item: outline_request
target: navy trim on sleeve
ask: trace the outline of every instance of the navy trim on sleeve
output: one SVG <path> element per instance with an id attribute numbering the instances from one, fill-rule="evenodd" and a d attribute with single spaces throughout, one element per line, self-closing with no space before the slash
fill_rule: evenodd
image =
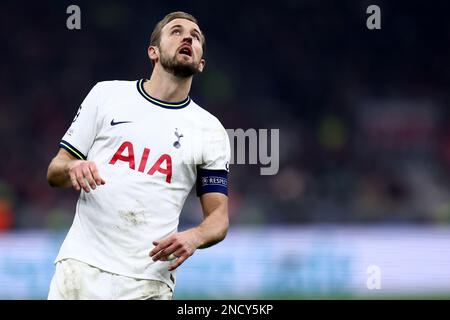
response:
<path id="1" fill-rule="evenodd" d="M 61 140 L 59 145 L 60 147 L 65 149 L 66 150 L 71 154 L 78 159 L 82 160 L 86 160 L 86 156 L 73 146 L 71 144 L 64 140 Z"/>
<path id="2" fill-rule="evenodd" d="M 216 192 L 222 193 L 228 196 L 228 172 L 225 170 L 216 170 L 198 169 L 197 174 L 196 189 L 197 197 L 207 193 Z"/>

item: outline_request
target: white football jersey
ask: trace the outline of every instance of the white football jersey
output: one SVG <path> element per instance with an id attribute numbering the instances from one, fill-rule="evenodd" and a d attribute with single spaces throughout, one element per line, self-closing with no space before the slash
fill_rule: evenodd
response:
<path id="1" fill-rule="evenodd" d="M 218 119 L 200 107 L 188 97 L 179 103 L 168 103 L 151 97 L 143 90 L 144 79 L 136 81 L 107 81 L 97 83 L 87 95 L 70 127 L 61 140 L 60 146 L 79 159 L 87 159 L 96 163 L 100 175 L 107 183 L 88 193 L 81 190 L 73 223 L 54 262 L 69 258 L 76 259 L 109 272 L 140 279 L 154 279 L 166 282 L 173 290 L 175 283 L 175 272 L 168 272 L 169 261 L 152 261 L 149 252 L 154 248 L 152 242 L 177 232 L 180 212 L 189 193 L 197 181 L 197 195 L 209 192 L 221 192 L 227 195 L 227 177 L 230 149 L 228 135 Z"/>

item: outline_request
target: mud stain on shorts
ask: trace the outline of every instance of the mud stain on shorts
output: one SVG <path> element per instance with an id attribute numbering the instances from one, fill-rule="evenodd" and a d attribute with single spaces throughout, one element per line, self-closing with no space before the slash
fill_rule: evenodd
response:
<path id="1" fill-rule="evenodd" d="M 64 261 L 62 267 L 63 267 L 64 279 L 63 288 L 64 294 L 66 298 L 72 300 L 76 300 L 80 299 L 81 285 L 81 271 L 77 265 L 77 264 L 72 261 Z"/>
<path id="2" fill-rule="evenodd" d="M 144 281 L 144 285 L 141 292 L 141 299 L 146 300 L 172 300 L 173 293 L 169 286 L 165 283 L 161 281 L 153 280 L 142 280 Z"/>

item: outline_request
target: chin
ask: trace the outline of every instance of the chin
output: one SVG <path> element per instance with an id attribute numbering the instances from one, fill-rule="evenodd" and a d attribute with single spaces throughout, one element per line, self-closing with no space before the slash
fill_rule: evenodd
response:
<path id="1" fill-rule="evenodd" d="M 180 57 L 177 59 L 180 63 L 187 64 L 192 64 L 194 63 L 192 58 L 190 57 L 180 56 L 182 57 Z"/>
<path id="2" fill-rule="evenodd" d="M 199 72 L 198 71 L 198 70 L 189 65 L 183 65 L 185 66 L 180 66 L 174 70 L 174 74 L 181 77 L 186 78 L 194 75 Z"/>

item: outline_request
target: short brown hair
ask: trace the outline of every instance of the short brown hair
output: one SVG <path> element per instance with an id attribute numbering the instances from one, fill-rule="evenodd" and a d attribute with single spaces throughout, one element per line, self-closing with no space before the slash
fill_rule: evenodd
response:
<path id="1" fill-rule="evenodd" d="M 190 14 L 181 11 L 177 11 L 168 14 L 161 20 L 158 22 L 153 31 L 150 38 L 150 46 L 159 46 L 160 42 L 162 28 L 171 21 L 178 18 L 183 19 L 189 20 L 193 22 L 198 25 L 199 25 L 197 19 L 193 16 Z M 204 33 L 201 33 L 201 37 L 203 52 L 205 51 L 205 38 L 203 34 Z"/>

